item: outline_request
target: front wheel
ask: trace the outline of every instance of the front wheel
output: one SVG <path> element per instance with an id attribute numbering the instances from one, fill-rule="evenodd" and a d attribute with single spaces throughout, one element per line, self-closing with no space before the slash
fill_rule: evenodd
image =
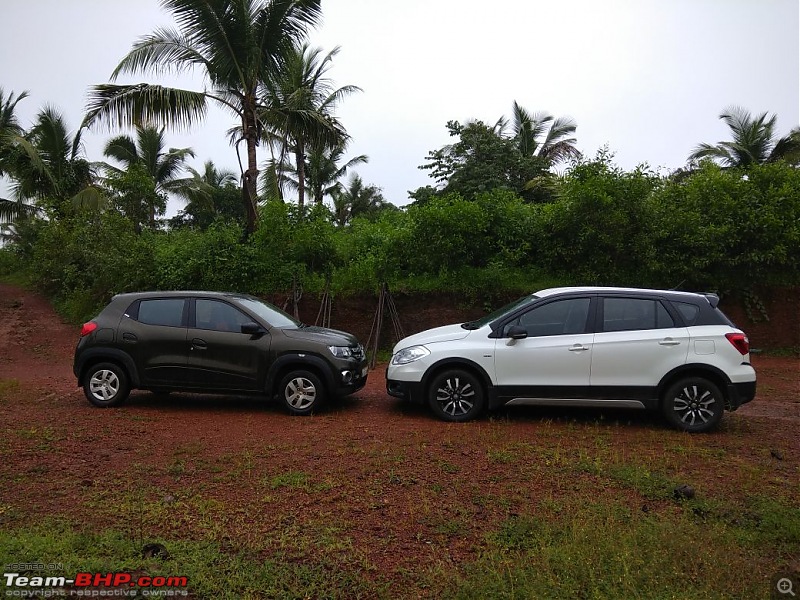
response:
<path id="1" fill-rule="evenodd" d="M 453 422 L 464 422 L 475 418 L 482 412 L 484 404 L 484 393 L 481 383 L 476 376 L 466 370 L 455 369 L 442 372 L 434 377 L 428 389 L 428 402 L 435 415 L 443 420 Z"/>
<path id="2" fill-rule="evenodd" d="M 697 433 L 709 431 L 718 425 L 722 418 L 724 410 L 724 398 L 719 388 L 709 380 L 699 377 L 689 377 L 676 382 L 667 389 L 663 397 L 662 410 L 666 419 L 673 427 L 688 432 Z"/>
<path id="3" fill-rule="evenodd" d="M 86 373 L 83 387 L 86 398 L 95 406 L 103 408 L 118 405 L 128 397 L 130 390 L 127 376 L 124 370 L 116 364 L 110 363 L 99 363 L 91 367 Z"/>
<path id="4" fill-rule="evenodd" d="M 312 414 L 324 402 L 325 392 L 321 382 L 315 374 L 306 370 L 297 370 L 289 373 L 282 379 L 278 389 L 284 405 L 291 414 L 304 416 Z"/>

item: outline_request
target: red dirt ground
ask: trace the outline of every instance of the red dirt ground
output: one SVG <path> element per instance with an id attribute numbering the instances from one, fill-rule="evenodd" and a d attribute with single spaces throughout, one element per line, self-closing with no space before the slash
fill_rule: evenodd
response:
<path id="1" fill-rule="evenodd" d="M 142 485 L 186 509 L 176 512 L 170 533 L 201 538 L 205 524 L 188 510 L 199 494 L 226 505 L 224 538 L 250 544 L 302 525 L 319 527 L 326 519 L 337 524 L 374 565 L 385 565 L 402 586 L 403 567 L 431 557 L 473 558 L 484 531 L 549 494 L 572 491 L 582 482 L 541 472 L 541 465 L 525 465 L 503 459 L 505 451 L 528 453 L 531 462 L 549 460 L 553 453 L 593 452 L 604 441 L 617 456 L 659 454 L 678 446 L 689 450 L 681 460 L 675 459 L 674 472 L 710 494 L 735 481 L 768 492 L 796 494 L 800 460 L 800 358 L 753 356 L 760 382 L 757 400 L 725 418 L 718 432 L 693 437 L 666 429 L 657 416 L 634 411 L 578 411 L 518 407 L 465 425 L 439 423 L 421 408 L 409 406 L 385 394 L 383 368 L 373 371 L 365 389 L 310 418 L 290 418 L 278 404 L 259 398 L 225 398 L 202 395 L 174 395 L 164 399 L 136 391 L 122 408 L 103 410 L 91 407 L 76 384 L 70 367 L 79 330 L 62 322 L 45 299 L 31 292 L 0 283 L 0 386 L 0 410 L 4 440 L 0 446 L 0 475 L 5 483 L 23 474 L 25 483 L 0 489 L 0 504 L 16 508 L 15 521 L 30 522 L 41 516 L 59 516 L 94 526 L 113 525 L 120 515 L 111 508 L 93 509 L 115 486 L 130 489 L 134 473 Z M 300 471 L 306 474 L 310 487 L 281 487 L 273 478 Z M 745 474 L 750 465 L 770 466 L 770 481 L 750 482 Z M 462 529 L 454 533 L 438 506 L 455 505 Z M 724 460 L 710 459 L 714 452 L 724 452 Z M 508 500 L 500 506 L 490 499 L 500 496 Z M 540 478 L 532 485 L 525 475 Z"/>

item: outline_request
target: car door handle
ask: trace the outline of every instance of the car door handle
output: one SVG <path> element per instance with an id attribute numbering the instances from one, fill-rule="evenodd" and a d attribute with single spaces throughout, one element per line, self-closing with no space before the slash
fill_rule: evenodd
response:
<path id="1" fill-rule="evenodd" d="M 571 352 L 580 352 L 589 350 L 589 347 L 578 344 L 576 344 L 569 348 L 570 353 Z"/>
<path id="2" fill-rule="evenodd" d="M 138 340 L 137 336 L 133 333 L 125 332 L 122 336 L 122 340 L 125 342 L 136 343 Z"/>
<path id="3" fill-rule="evenodd" d="M 207 350 L 207 342 L 199 338 L 194 338 L 191 342 L 191 350 Z"/>
<path id="4" fill-rule="evenodd" d="M 659 342 L 659 345 L 666 346 L 676 346 L 681 344 L 681 342 L 677 340 L 675 340 L 671 338 L 666 338 Z"/>

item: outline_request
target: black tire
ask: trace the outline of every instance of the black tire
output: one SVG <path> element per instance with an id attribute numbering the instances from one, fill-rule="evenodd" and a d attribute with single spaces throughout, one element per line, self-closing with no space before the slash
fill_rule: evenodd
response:
<path id="1" fill-rule="evenodd" d="M 718 426 L 723 416 L 725 405 L 725 399 L 718 386 L 703 377 L 688 377 L 677 381 L 667 388 L 662 400 L 662 411 L 666 419 L 671 426 L 680 430 L 693 433 L 707 432 Z"/>
<path id="2" fill-rule="evenodd" d="M 304 416 L 309 415 L 318 410 L 325 400 L 325 390 L 318 376 L 307 370 L 301 369 L 290 372 L 282 378 L 278 390 L 279 397 L 290 414 Z"/>
<path id="3" fill-rule="evenodd" d="M 104 408 L 115 406 L 120 404 L 129 396 L 130 390 L 127 374 L 121 367 L 112 363 L 98 363 L 90 367 L 85 374 L 83 387 L 85 396 L 94 406 Z"/>
<path id="4" fill-rule="evenodd" d="M 436 375 L 430 383 L 427 394 L 429 406 L 437 417 L 443 420 L 451 422 L 464 422 L 476 418 L 483 411 L 485 399 L 484 391 L 479 378 L 467 371 L 460 369 L 453 369 L 444 371 Z"/>

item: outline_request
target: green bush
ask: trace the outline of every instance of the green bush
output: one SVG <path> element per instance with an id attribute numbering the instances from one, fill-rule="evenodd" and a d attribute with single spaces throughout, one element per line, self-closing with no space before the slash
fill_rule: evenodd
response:
<path id="1" fill-rule="evenodd" d="M 638 168 L 630 172 L 623 171 L 611 164 L 610 158 L 601 154 L 596 160 L 576 165 L 562 178 L 559 197 L 556 202 L 543 206 L 535 222 L 537 238 L 540 242 L 538 256 L 544 268 L 573 284 L 650 286 L 661 278 L 653 269 L 656 247 L 653 243 L 653 224 L 647 200 L 660 184 L 660 180 L 645 168 Z"/>
<path id="2" fill-rule="evenodd" d="M 780 162 L 741 169 L 724 169 L 709 163 L 681 178 L 662 178 L 645 168 L 619 170 L 602 151 L 596 159 L 573 165 L 558 181 L 552 202 L 530 205 L 508 190 L 499 189 L 478 193 L 469 201 L 457 194 L 435 195 L 402 211 L 384 211 L 376 220 L 355 219 L 349 227 L 335 228 L 330 212 L 322 205 L 300 212 L 296 206 L 273 201 L 262 205 L 258 230 L 247 239 L 236 221 L 218 220 L 202 231 L 185 226 L 171 231 L 141 231 L 116 210 L 78 212 L 59 220 L 29 219 L 15 222 L 12 243 L 0 251 L 0 277 L 29 279 L 51 297 L 71 320 L 85 319 L 117 292 L 146 289 L 200 289 L 231 290 L 265 295 L 287 292 L 296 280 L 306 291 L 319 292 L 329 280 L 335 293 L 374 293 L 384 281 L 401 292 L 458 292 L 468 301 L 487 302 L 550 285 L 583 284 L 671 287 L 724 291 L 762 286 L 790 287 L 800 284 L 800 171 Z"/>
<path id="3" fill-rule="evenodd" d="M 683 281 L 693 287 L 708 288 L 726 291 L 759 285 L 776 286 L 790 286 L 800 284 L 800 171 L 781 162 L 772 164 L 752 166 L 746 170 L 738 169 L 725 170 L 709 162 L 685 180 L 670 182 L 654 194 L 650 201 L 655 225 L 652 243 L 658 250 L 656 268 L 662 278 L 676 283 Z"/>

